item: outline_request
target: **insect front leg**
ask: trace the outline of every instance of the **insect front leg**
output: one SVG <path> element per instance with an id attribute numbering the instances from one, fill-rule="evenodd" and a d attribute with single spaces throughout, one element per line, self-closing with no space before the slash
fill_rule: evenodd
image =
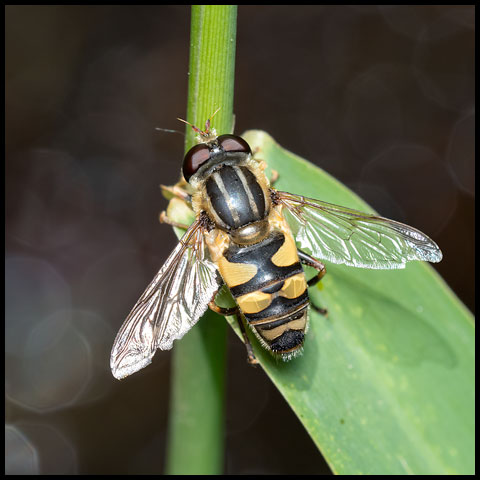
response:
<path id="1" fill-rule="evenodd" d="M 235 316 L 241 330 L 247 352 L 247 360 L 250 365 L 255 365 L 259 363 L 254 354 L 252 346 L 248 338 L 241 316 L 242 316 L 238 305 L 234 307 L 228 308 L 223 307 L 219 306 L 215 303 L 215 295 L 214 298 L 210 301 L 209 306 L 210 309 L 219 314 L 225 316 Z"/>
<path id="2" fill-rule="evenodd" d="M 279 175 L 278 171 L 272 169 L 271 172 L 271 177 L 269 181 L 271 186 L 273 186 L 277 181 L 279 177 Z"/>
<path id="3" fill-rule="evenodd" d="M 165 197 L 169 199 L 176 197 L 184 201 L 191 206 L 191 195 L 186 189 L 186 182 L 183 180 L 172 186 L 160 185 L 160 187 Z"/>
<path id="4" fill-rule="evenodd" d="M 192 197 L 188 190 L 188 185 L 186 181 L 183 179 L 172 186 L 159 185 L 165 197 L 169 200 L 175 198 L 179 199 L 187 204 L 191 209 L 191 203 Z M 172 226 L 177 227 L 183 229 L 187 229 L 189 225 L 183 224 L 170 219 L 165 211 L 162 211 L 159 216 L 160 223 L 166 223 Z"/>
<path id="5" fill-rule="evenodd" d="M 264 171 L 267 167 L 267 163 L 259 158 L 258 159 L 258 154 L 260 150 L 259 146 L 255 147 L 252 153 L 252 158 L 256 161 L 257 161 L 262 171 Z M 277 181 L 279 177 L 278 171 L 272 169 L 271 172 L 271 176 L 269 180 L 270 186 L 273 186 Z"/>
<path id="6" fill-rule="evenodd" d="M 314 268 L 319 272 L 307 282 L 308 287 L 314 286 L 316 284 L 324 277 L 326 273 L 326 269 L 325 265 L 304 252 L 298 249 L 298 255 L 301 263 Z M 323 315 L 327 315 L 328 312 L 327 309 L 321 308 L 316 306 L 312 304 L 312 308 Z"/>
<path id="7" fill-rule="evenodd" d="M 166 211 L 162 211 L 161 213 L 160 211 L 159 219 L 160 223 L 165 223 L 170 225 L 174 227 L 180 228 L 186 230 L 189 228 L 189 225 L 184 224 L 177 222 L 176 222 L 168 217 Z"/>

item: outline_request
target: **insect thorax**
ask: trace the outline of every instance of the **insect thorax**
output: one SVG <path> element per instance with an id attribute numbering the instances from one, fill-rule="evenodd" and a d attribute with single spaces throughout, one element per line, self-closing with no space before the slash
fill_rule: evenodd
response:
<path id="1" fill-rule="evenodd" d="M 244 156 L 231 161 L 219 164 L 209 170 L 193 185 L 197 192 L 193 199 L 193 205 L 196 212 L 205 211 L 218 228 L 228 233 L 233 242 L 243 245 L 248 245 L 257 243 L 267 236 L 269 230 L 268 217 L 271 206 L 270 194 L 266 177 L 256 161 L 252 160 L 249 156 Z"/>

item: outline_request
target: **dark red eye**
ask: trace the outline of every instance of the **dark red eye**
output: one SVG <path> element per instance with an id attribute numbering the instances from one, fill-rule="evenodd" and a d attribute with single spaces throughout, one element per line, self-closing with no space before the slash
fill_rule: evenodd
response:
<path id="1" fill-rule="evenodd" d="M 205 144 L 198 144 L 190 149 L 185 156 L 183 164 L 183 174 L 186 181 L 188 182 L 191 176 L 195 174 L 198 170 L 210 157 L 210 152 L 208 148 Z"/>
<path id="2" fill-rule="evenodd" d="M 234 135 L 226 134 L 218 137 L 217 141 L 222 148 L 226 152 L 238 152 L 251 153 L 251 149 L 247 142 L 240 137 Z"/>

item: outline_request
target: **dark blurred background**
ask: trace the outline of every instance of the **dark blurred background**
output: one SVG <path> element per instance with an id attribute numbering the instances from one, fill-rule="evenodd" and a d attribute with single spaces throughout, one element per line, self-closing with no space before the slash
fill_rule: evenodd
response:
<path id="1" fill-rule="evenodd" d="M 155 131 L 155 127 L 184 129 L 175 117 L 186 115 L 190 14 L 189 6 L 6 6 L 6 473 L 110 474 L 161 473 L 164 467 L 169 394 L 170 352 L 158 352 L 152 365 L 120 383 L 110 375 L 109 356 L 114 337 L 128 312 L 175 245 L 177 240 L 169 227 L 158 224 L 158 212 L 167 206 L 158 185 L 176 183 L 183 156 L 183 136 Z M 241 6 L 238 15 L 235 97 L 236 133 L 255 128 L 266 130 L 283 146 L 322 167 L 367 200 L 380 213 L 419 228 L 433 238 L 444 252 L 444 261 L 434 266 L 469 309 L 474 310 L 474 6 Z M 330 472 L 304 429 L 261 369 L 252 369 L 246 364 L 244 347 L 230 331 L 229 342 L 225 473 L 301 474 Z"/>

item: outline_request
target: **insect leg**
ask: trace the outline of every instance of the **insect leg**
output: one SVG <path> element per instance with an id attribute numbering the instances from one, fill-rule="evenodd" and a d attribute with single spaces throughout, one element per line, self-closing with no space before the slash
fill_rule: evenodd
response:
<path id="1" fill-rule="evenodd" d="M 239 310 L 238 306 L 233 307 L 229 308 L 222 307 L 217 305 L 214 300 L 211 300 L 209 304 L 209 308 L 213 311 L 221 315 L 226 316 L 230 316 L 239 314 Z"/>
<path id="2" fill-rule="evenodd" d="M 159 216 L 159 219 L 160 223 L 165 223 L 178 228 L 185 229 L 185 230 L 189 228 L 189 225 L 179 223 L 172 220 L 168 217 L 165 211 L 162 211 Z"/>
<path id="3" fill-rule="evenodd" d="M 258 364 L 258 361 L 255 356 L 253 352 L 253 349 L 251 344 L 246 333 L 245 327 L 241 317 L 241 315 L 237 314 L 236 317 L 237 320 L 244 339 L 245 346 L 247 351 L 247 361 L 250 365 L 254 365 Z"/>
<path id="4" fill-rule="evenodd" d="M 326 269 L 325 265 L 304 252 L 298 249 L 298 255 L 301 263 L 314 268 L 319 272 L 307 282 L 309 288 L 310 287 L 316 284 L 324 277 L 326 273 Z M 327 315 L 327 310 L 316 306 L 311 303 L 312 307 L 317 311 L 323 315 Z"/>
<path id="5" fill-rule="evenodd" d="M 221 315 L 226 316 L 235 316 L 239 325 L 244 341 L 247 352 L 247 360 L 249 364 L 253 365 L 258 364 L 258 361 L 253 353 L 253 349 L 246 333 L 245 327 L 241 318 L 240 310 L 238 306 L 227 308 L 219 306 L 215 303 L 214 299 L 212 299 L 209 304 L 209 308 L 215 312 Z"/>
<path id="6" fill-rule="evenodd" d="M 319 273 L 307 282 L 309 287 L 315 285 L 326 273 L 326 269 L 324 264 L 310 256 L 304 252 L 298 249 L 298 253 L 300 262 L 308 266 L 315 268 Z"/>
<path id="7" fill-rule="evenodd" d="M 267 163 L 258 156 L 258 153 L 261 151 L 260 147 L 255 147 L 252 153 L 252 158 L 256 161 L 257 161 L 261 170 L 264 171 L 267 167 Z M 276 181 L 278 180 L 279 176 L 278 171 L 272 169 L 271 172 L 271 177 L 269 180 L 271 186 L 273 186 Z"/>
<path id="8" fill-rule="evenodd" d="M 279 175 L 278 171 L 272 169 L 271 172 L 270 185 L 273 186 L 277 181 L 279 177 Z"/>
<path id="9" fill-rule="evenodd" d="M 171 186 L 159 185 L 167 199 L 168 198 L 176 197 L 184 201 L 189 204 L 191 204 L 191 195 L 183 188 L 178 184 Z"/>

